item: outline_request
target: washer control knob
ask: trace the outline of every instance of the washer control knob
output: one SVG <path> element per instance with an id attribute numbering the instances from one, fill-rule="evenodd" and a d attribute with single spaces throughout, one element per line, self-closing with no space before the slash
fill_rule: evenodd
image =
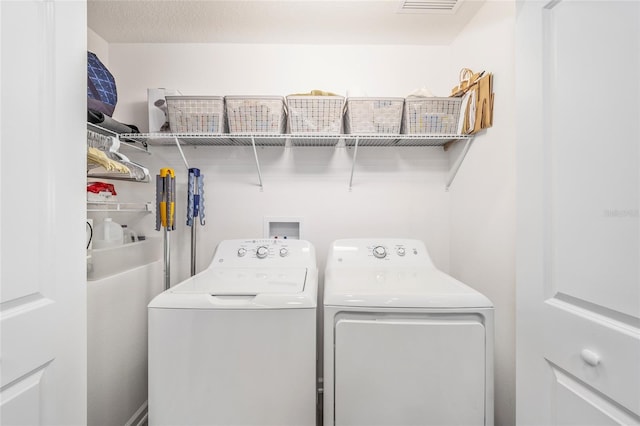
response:
<path id="1" fill-rule="evenodd" d="M 237 256 L 240 257 L 242 257 L 246 255 L 247 251 L 245 248 L 239 248 L 237 252 Z"/>
<path id="2" fill-rule="evenodd" d="M 280 249 L 279 253 L 281 257 L 286 257 L 289 253 L 288 249 L 283 247 L 283 248 Z"/>
<path id="3" fill-rule="evenodd" d="M 404 248 L 403 247 L 399 247 L 398 249 L 397 247 L 397 254 L 400 256 L 405 256 L 406 252 Z"/>
<path id="4" fill-rule="evenodd" d="M 256 255 L 259 259 L 263 259 L 267 257 L 268 253 L 268 248 L 265 246 L 259 246 L 256 251 Z"/>
<path id="5" fill-rule="evenodd" d="M 373 255 L 377 258 L 383 258 L 387 255 L 386 250 L 383 246 L 376 246 L 373 250 Z"/>

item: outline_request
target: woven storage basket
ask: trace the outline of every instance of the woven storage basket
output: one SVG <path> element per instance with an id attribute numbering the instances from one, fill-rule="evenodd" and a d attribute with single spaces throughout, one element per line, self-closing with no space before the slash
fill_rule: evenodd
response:
<path id="1" fill-rule="evenodd" d="M 365 98 L 348 98 L 346 102 L 346 110 L 344 118 L 345 129 L 345 133 L 372 133 L 395 134 L 400 133 L 403 113 L 404 98 L 395 98 L 391 97 L 383 98 L 367 97 Z"/>
<path id="2" fill-rule="evenodd" d="M 169 122 L 172 133 L 223 133 L 225 121 L 224 118 L 224 98 L 220 96 L 167 96 L 166 99 L 169 115 Z"/>
<path id="3" fill-rule="evenodd" d="M 225 102 L 226 114 L 229 133 L 284 133 L 286 129 L 286 115 L 285 111 L 284 98 L 280 96 L 225 96 Z"/>
<path id="4" fill-rule="evenodd" d="M 438 98 L 435 97 L 431 98 L 406 98 L 403 119 L 403 133 L 408 134 L 456 134 L 457 130 L 461 104 L 461 98 L 454 98 L 444 97 Z"/>
<path id="5" fill-rule="evenodd" d="M 287 102 L 289 129 L 290 133 L 317 133 L 340 134 L 342 126 L 342 119 L 345 99 L 341 96 L 309 96 L 291 95 L 287 97 Z"/>

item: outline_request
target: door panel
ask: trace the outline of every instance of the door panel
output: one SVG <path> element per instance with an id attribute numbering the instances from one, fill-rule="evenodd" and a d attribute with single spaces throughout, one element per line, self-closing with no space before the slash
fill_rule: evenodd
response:
<path id="1" fill-rule="evenodd" d="M 526 0 L 518 3 L 516 30 L 516 86 L 518 117 L 518 153 L 517 352 L 517 422 L 522 425 L 577 425 L 640 424 L 640 271 L 640 216 L 638 212 L 640 196 L 640 80 L 631 76 L 640 74 L 640 2 L 615 1 Z"/>
<path id="2" fill-rule="evenodd" d="M 31 191 L 31 197 L 37 201 L 46 197 L 46 180 L 35 175 L 24 181 L 27 186 L 33 184 L 32 188 L 16 185 L 15 178 L 32 167 L 35 171 L 41 168 L 43 159 L 38 152 L 38 143 L 25 143 L 42 139 L 42 127 L 37 125 L 24 125 L 34 107 L 33 101 L 40 99 L 40 94 L 50 93 L 50 88 L 45 88 L 46 80 L 44 72 L 50 65 L 47 55 L 41 54 L 52 48 L 44 36 L 51 31 L 53 23 L 44 4 L 37 2 L 3 2 L 1 27 L 2 77 L 2 169 L 2 218 L 3 228 L 1 244 L 2 254 L 2 276 L 0 296 L 0 304 L 31 295 L 41 294 L 40 277 L 41 270 L 33 265 L 33 260 L 39 258 L 44 247 L 40 242 L 42 231 L 41 210 L 34 208 L 9 208 L 9 204 L 20 200 L 26 190 Z M 12 280 L 3 278 L 19 271 L 21 278 L 21 286 L 12 285 Z M 20 172 L 18 164 L 22 158 L 30 158 L 31 165 Z M 44 112 L 36 102 L 35 109 L 38 113 Z M 17 48 L 16 38 L 20 39 L 21 48 Z M 13 232 L 20 232 L 20 238 L 15 238 Z M 27 226 L 15 226 L 18 224 L 31 224 Z M 8 66 L 8 64 L 20 64 L 20 66 Z M 34 54 L 25 55 L 26 51 Z"/>
<path id="3" fill-rule="evenodd" d="M 639 79 L 629 77 L 639 72 L 640 32 L 637 2 L 588 2 L 562 1 L 544 10 L 544 46 L 546 83 L 542 97 L 548 105 L 545 126 L 547 132 L 549 179 L 547 190 L 549 199 L 551 296 L 560 293 L 637 318 L 640 311 L 640 294 L 638 261 L 640 257 L 638 209 L 640 192 L 638 135 L 640 130 Z M 603 15 L 610 16 L 606 21 L 615 23 L 614 28 L 603 30 Z"/>
<path id="4" fill-rule="evenodd" d="M 86 4 L 79 1 L 32 0 L 28 1 L 0 1 L 0 83 L 2 90 L 0 110 L 0 253 L 0 343 L 2 367 L 0 371 L 0 425 L 86 425 L 86 281 L 84 240 L 85 216 L 84 187 L 86 181 L 85 152 L 86 127 L 84 123 L 86 90 Z"/>
<path id="5" fill-rule="evenodd" d="M 554 365 L 550 363 L 550 367 L 553 371 L 555 380 L 552 389 L 555 401 L 552 414 L 555 418 L 554 424 L 565 426 L 612 425 L 630 425 L 635 424 L 634 415 L 630 413 L 612 400 L 603 396 L 583 382 Z"/>
<path id="6" fill-rule="evenodd" d="M 586 309 L 580 309 L 571 304 L 552 299 L 548 301 L 541 312 L 544 317 L 543 322 L 547 331 L 544 357 L 605 396 L 636 413 L 640 413 L 640 341 L 634 329 L 603 316 L 596 315 Z M 600 357 L 598 366 L 591 366 L 583 359 L 583 351 L 588 351 Z M 584 356 L 589 357 L 587 352 Z"/>
<path id="7" fill-rule="evenodd" d="M 18 307 L 3 312 L 2 323 L 2 386 L 15 381 L 28 374 L 36 368 L 43 368 L 55 358 L 54 342 L 56 335 L 56 330 L 52 327 L 56 311 L 55 302 L 49 299 L 39 299 L 29 303 L 23 303 Z"/>
<path id="8" fill-rule="evenodd" d="M 31 426 L 40 424 L 41 412 L 40 408 L 41 384 L 42 376 L 44 370 L 41 369 L 2 390 L 3 399 L 2 408 L 2 424 L 14 426 Z"/>

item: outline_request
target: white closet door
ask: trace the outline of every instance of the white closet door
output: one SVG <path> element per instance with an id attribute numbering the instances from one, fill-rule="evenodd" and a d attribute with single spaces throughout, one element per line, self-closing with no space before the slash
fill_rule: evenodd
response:
<path id="1" fill-rule="evenodd" d="M 640 217 L 639 213 L 640 181 L 640 3 L 636 1 L 556 1 L 521 1 L 517 15 L 517 44 L 518 151 L 517 380 L 517 419 L 519 425 L 640 425 Z"/>
<path id="2" fill-rule="evenodd" d="M 485 425 L 485 327 L 480 322 L 465 320 L 447 320 L 445 316 L 442 320 L 428 319 L 401 319 L 339 320 L 335 327 L 335 425 L 343 426 L 350 425 L 370 426 Z"/>
<path id="3" fill-rule="evenodd" d="M 79 1 L 0 1 L 0 76 L 1 88 L 0 123 L 1 140 L 0 151 L 0 291 L 1 360 L 0 379 L 0 425 L 86 425 L 86 338 L 85 206 L 84 202 L 86 127 L 84 123 L 86 91 L 86 5 Z"/>

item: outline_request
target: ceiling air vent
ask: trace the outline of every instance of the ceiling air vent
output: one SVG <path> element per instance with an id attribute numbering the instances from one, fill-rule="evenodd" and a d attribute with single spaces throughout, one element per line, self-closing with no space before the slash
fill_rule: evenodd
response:
<path id="1" fill-rule="evenodd" d="M 403 0 L 398 13 L 446 13 L 450 14 L 455 13 L 459 6 L 463 0 Z"/>

